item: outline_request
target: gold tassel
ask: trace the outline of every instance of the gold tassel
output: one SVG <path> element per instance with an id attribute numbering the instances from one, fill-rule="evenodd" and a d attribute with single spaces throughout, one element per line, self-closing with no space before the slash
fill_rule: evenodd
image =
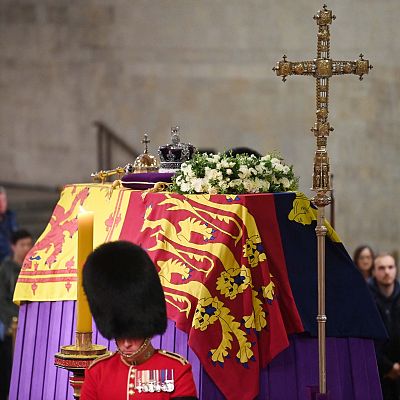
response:
<path id="1" fill-rule="evenodd" d="M 108 190 L 107 196 L 109 200 L 111 199 L 114 189 L 122 187 L 121 186 L 121 180 L 115 180 L 110 186 Z"/>

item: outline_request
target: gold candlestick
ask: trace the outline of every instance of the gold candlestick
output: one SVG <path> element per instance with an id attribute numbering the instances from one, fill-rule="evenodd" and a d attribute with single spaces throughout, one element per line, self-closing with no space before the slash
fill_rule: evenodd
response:
<path id="1" fill-rule="evenodd" d="M 326 149 L 328 136 L 333 129 L 328 122 L 329 79 L 334 75 L 356 74 L 362 80 L 372 67 L 367 59 L 365 61 L 361 53 L 359 59 L 354 61 L 335 61 L 330 58 L 330 35 L 329 26 L 336 17 L 332 14 L 332 10 L 328 10 L 326 5 L 313 17 L 318 26 L 317 43 L 317 57 L 311 61 L 303 61 L 289 62 L 285 54 L 282 60 L 277 62 L 273 69 L 285 82 L 288 75 L 310 75 L 316 79 L 316 121 L 311 129 L 316 139 L 317 148 L 315 154 L 313 168 L 313 185 L 312 190 L 317 193 L 312 200 L 317 209 L 317 225 L 316 230 L 318 254 L 318 313 L 317 317 L 318 327 L 319 373 L 319 390 L 321 394 L 326 394 L 326 338 L 325 327 L 327 319 L 325 312 L 325 244 L 326 228 L 324 224 L 324 216 L 325 206 L 329 205 L 331 201 L 330 193 L 331 189 L 330 180 L 330 167 L 328 154 Z"/>
<path id="2" fill-rule="evenodd" d="M 80 397 L 81 388 L 84 381 L 84 377 L 85 369 L 90 366 L 92 361 L 101 356 L 110 353 L 104 345 L 92 344 L 92 332 L 83 333 L 79 332 L 76 332 L 76 341 L 75 345 L 60 346 L 60 352 L 55 354 L 55 360 L 54 362 L 56 367 L 67 369 L 69 371 L 73 373 L 69 380 L 70 384 L 74 391 L 73 395 L 74 399 L 78 400 Z"/>

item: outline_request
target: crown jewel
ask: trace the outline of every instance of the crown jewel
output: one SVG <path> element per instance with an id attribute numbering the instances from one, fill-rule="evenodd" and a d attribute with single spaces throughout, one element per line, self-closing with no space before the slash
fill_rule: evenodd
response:
<path id="1" fill-rule="evenodd" d="M 157 172 L 159 167 L 157 158 L 152 155 L 148 154 L 148 143 L 151 143 L 146 132 L 142 141 L 144 145 L 144 152 L 137 157 L 133 165 L 133 172 L 136 173 L 153 172 Z"/>
<path id="2" fill-rule="evenodd" d="M 182 163 L 191 159 L 196 149 L 192 144 L 188 143 L 182 143 L 180 140 L 179 126 L 171 128 L 171 144 L 163 145 L 159 147 L 158 153 L 161 161 L 160 166 L 160 172 L 171 172 L 180 169 Z"/>

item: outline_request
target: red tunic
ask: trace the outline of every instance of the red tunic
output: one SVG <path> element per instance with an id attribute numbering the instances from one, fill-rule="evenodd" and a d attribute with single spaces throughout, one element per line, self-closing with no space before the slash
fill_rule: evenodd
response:
<path id="1" fill-rule="evenodd" d="M 81 400 L 149 400 L 186 399 L 191 400 L 197 399 L 196 390 L 193 378 L 190 364 L 184 359 L 178 355 L 158 350 L 149 359 L 138 365 L 129 365 L 121 359 L 120 355 L 116 353 L 109 357 L 101 359 L 85 371 L 85 379 L 81 393 Z M 138 376 L 148 376 L 156 371 L 159 377 L 167 375 L 169 379 L 173 374 L 174 388 L 173 392 L 139 392 L 137 388 Z"/>

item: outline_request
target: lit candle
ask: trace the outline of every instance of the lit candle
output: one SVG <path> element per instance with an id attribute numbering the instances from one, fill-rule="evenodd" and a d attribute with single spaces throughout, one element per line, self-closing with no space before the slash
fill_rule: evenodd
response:
<path id="1" fill-rule="evenodd" d="M 78 258 L 77 281 L 77 323 L 76 327 L 78 333 L 83 333 L 92 332 L 92 318 L 87 298 L 82 285 L 82 273 L 84 264 L 88 256 L 93 250 L 93 222 L 94 216 L 93 212 L 89 212 L 82 209 L 78 215 Z"/>

